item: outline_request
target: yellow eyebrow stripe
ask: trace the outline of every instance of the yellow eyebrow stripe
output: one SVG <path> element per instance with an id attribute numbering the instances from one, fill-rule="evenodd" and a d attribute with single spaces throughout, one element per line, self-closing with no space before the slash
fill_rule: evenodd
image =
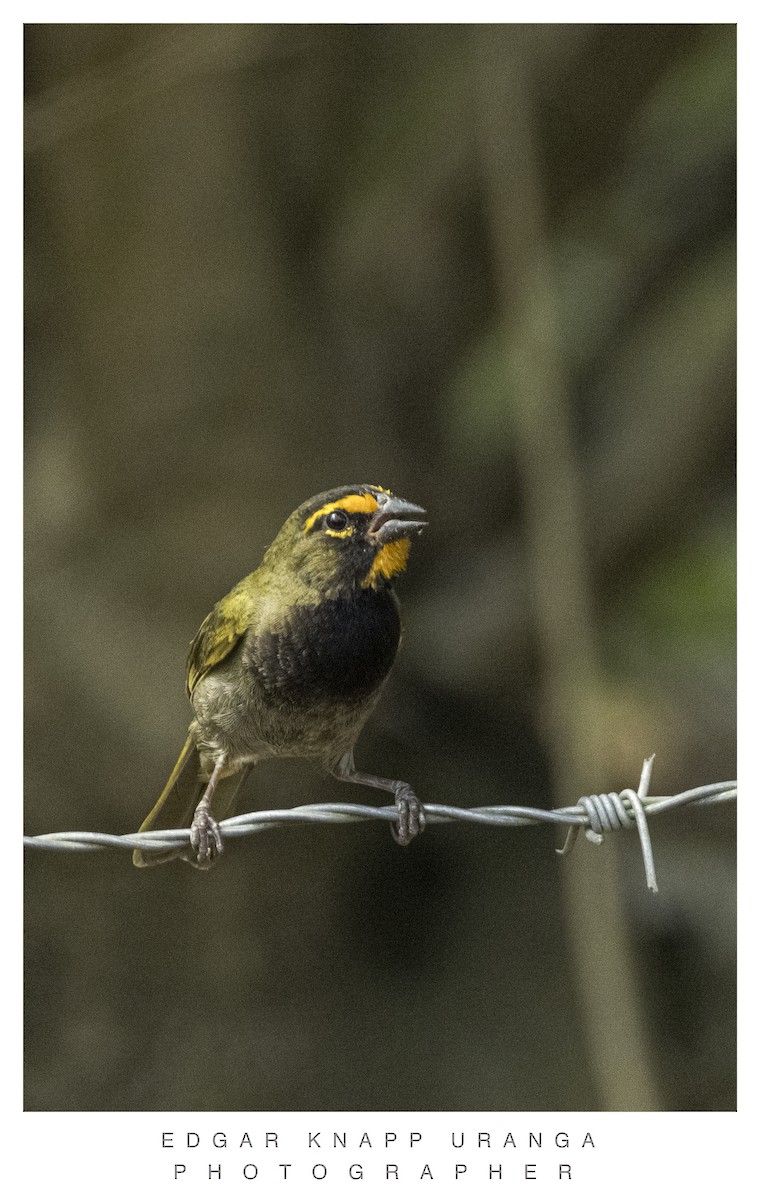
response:
<path id="1" fill-rule="evenodd" d="M 340 509 L 350 512 L 367 512 L 371 513 L 377 510 L 378 506 L 376 497 L 370 493 L 352 494 L 337 501 L 330 502 L 317 510 L 305 521 L 304 530 L 309 531 L 320 518 L 329 512 Z"/>

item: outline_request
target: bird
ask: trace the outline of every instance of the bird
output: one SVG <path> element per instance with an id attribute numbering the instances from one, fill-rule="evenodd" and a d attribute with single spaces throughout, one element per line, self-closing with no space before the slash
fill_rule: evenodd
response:
<path id="1" fill-rule="evenodd" d="M 138 830 L 189 828 L 189 846 L 168 850 L 134 849 L 133 864 L 142 868 L 180 858 L 201 870 L 211 869 L 224 850 L 219 824 L 232 810 L 236 795 L 257 761 L 277 757 L 310 759 L 339 780 L 392 792 L 397 814 L 391 830 L 398 844 L 407 845 L 426 827 L 423 806 L 408 783 L 358 771 L 354 761 L 354 744 L 378 701 L 401 642 L 400 606 L 392 584 L 407 566 L 412 541 L 425 527 L 425 510 L 376 485 L 348 485 L 324 492 L 296 507 L 266 551 L 260 564 L 213 607 L 191 643 L 187 661 L 187 693 L 194 713 L 185 744 L 161 795 Z"/>

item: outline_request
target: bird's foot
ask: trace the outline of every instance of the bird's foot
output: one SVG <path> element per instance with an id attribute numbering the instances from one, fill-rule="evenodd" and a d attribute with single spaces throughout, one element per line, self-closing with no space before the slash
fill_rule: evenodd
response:
<path id="1" fill-rule="evenodd" d="M 210 811 L 209 805 L 201 802 L 195 811 L 190 830 L 190 838 L 192 853 L 186 852 L 182 857 L 196 868 L 206 870 L 211 868 L 223 852 L 223 840 L 220 833 L 219 825 Z"/>
<path id="2" fill-rule="evenodd" d="M 402 846 L 408 845 L 417 835 L 425 830 L 426 822 L 423 806 L 414 793 L 409 785 L 405 783 L 397 783 L 394 793 L 394 797 L 398 815 L 396 823 L 392 824 L 391 831 L 395 841 Z"/>

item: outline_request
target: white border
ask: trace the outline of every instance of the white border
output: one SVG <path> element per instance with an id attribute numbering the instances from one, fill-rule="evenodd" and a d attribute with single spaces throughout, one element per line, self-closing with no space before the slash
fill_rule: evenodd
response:
<path id="1" fill-rule="evenodd" d="M 61 1186 L 76 1189 L 78 1197 L 136 1197 L 142 1187 L 152 1195 L 212 1195 L 231 1190 L 264 1196 L 314 1196 L 363 1192 L 366 1197 L 409 1193 L 406 1183 L 386 1182 L 375 1172 L 394 1156 L 384 1148 L 365 1151 L 369 1164 L 363 1181 L 340 1178 L 325 1183 L 296 1175 L 290 1184 L 264 1179 L 248 1184 L 236 1177 L 241 1155 L 231 1147 L 215 1155 L 227 1168 L 227 1178 L 209 1183 L 191 1177 L 175 1184 L 169 1174 L 170 1151 L 161 1149 L 161 1132 L 194 1130 L 209 1140 L 215 1131 L 278 1130 L 296 1164 L 305 1167 L 323 1159 L 304 1144 L 311 1129 L 367 1129 L 376 1142 L 388 1131 L 418 1130 L 434 1150 L 426 1160 L 448 1171 L 461 1157 L 444 1142 L 445 1131 L 543 1131 L 547 1142 L 557 1130 L 590 1131 L 597 1145 L 591 1156 L 578 1150 L 581 1173 L 569 1186 L 540 1179 L 529 1187 L 509 1166 L 509 1178 L 493 1182 L 480 1178 L 487 1159 L 473 1150 L 477 1174 L 420 1186 L 414 1194 L 501 1194 L 509 1188 L 524 1195 L 658 1197 L 682 1193 L 717 1197 L 738 1183 L 749 1196 L 761 1185 L 757 1115 L 763 1109 L 762 960 L 763 934 L 757 904 L 763 889 L 751 887 L 761 873 L 761 834 L 747 815 L 763 807 L 761 748 L 763 718 L 762 686 L 747 707 L 744 698 L 760 674 L 763 618 L 760 574 L 763 555 L 762 476 L 764 383 L 760 356 L 764 319 L 762 252 L 763 196 L 762 135 L 764 24 L 752 5 L 740 22 L 740 335 L 740 450 L 741 644 L 743 651 L 740 783 L 747 837 L 742 839 L 740 900 L 743 955 L 740 1015 L 740 1114 L 444 1114 L 299 1114 L 21 1113 L 21 1005 L 19 984 L 13 986 L 4 1047 L 3 1129 L 6 1135 L 6 1178 L 15 1171 L 22 1177 L 10 1193 L 46 1197 Z M 21 22 L 270 20 L 281 22 L 548 21 L 615 22 L 614 4 L 442 5 L 409 2 L 381 5 L 319 4 L 265 5 L 135 4 L 110 6 L 43 4 L 7 8 L 3 20 L 3 87 L 6 157 L 13 167 L 4 191 L 3 247 L 7 290 L 3 324 L 7 378 L 2 416 L 7 460 L 3 474 L 5 525 L 4 563 L 20 570 L 21 321 L 18 291 L 21 281 L 21 197 L 14 170 L 21 161 Z M 620 21 L 649 22 L 736 22 L 737 6 L 647 3 L 620 9 Z M 6 820 L 10 822 L 11 865 L 4 868 L 5 914 L 17 912 L 20 886 L 15 848 L 21 829 L 19 757 L 11 751 L 6 768 Z M 4 591 L 5 679 L 21 680 L 20 593 Z M 19 692 L 15 686 L 3 690 L 3 730 L 9 747 L 21 746 Z M 6 957 L 17 964 L 22 960 L 19 922 L 6 927 Z M 420 1154 L 395 1148 L 401 1163 L 417 1163 Z M 524 1164 L 528 1154 L 519 1149 L 500 1160 Z M 342 1167 L 344 1154 L 335 1150 L 322 1156 Z M 537 1158 L 550 1162 L 552 1150 L 546 1149 Z"/>

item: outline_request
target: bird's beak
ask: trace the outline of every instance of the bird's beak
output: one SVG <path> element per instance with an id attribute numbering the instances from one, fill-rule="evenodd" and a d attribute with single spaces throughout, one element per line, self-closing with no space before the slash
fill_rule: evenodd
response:
<path id="1" fill-rule="evenodd" d="M 421 507 L 387 493 L 381 493 L 377 496 L 378 510 L 373 516 L 368 529 L 368 534 L 374 542 L 381 545 L 412 537 L 415 533 L 420 533 L 427 523 L 419 518 L 425 515 L 425 510 Z"/>

